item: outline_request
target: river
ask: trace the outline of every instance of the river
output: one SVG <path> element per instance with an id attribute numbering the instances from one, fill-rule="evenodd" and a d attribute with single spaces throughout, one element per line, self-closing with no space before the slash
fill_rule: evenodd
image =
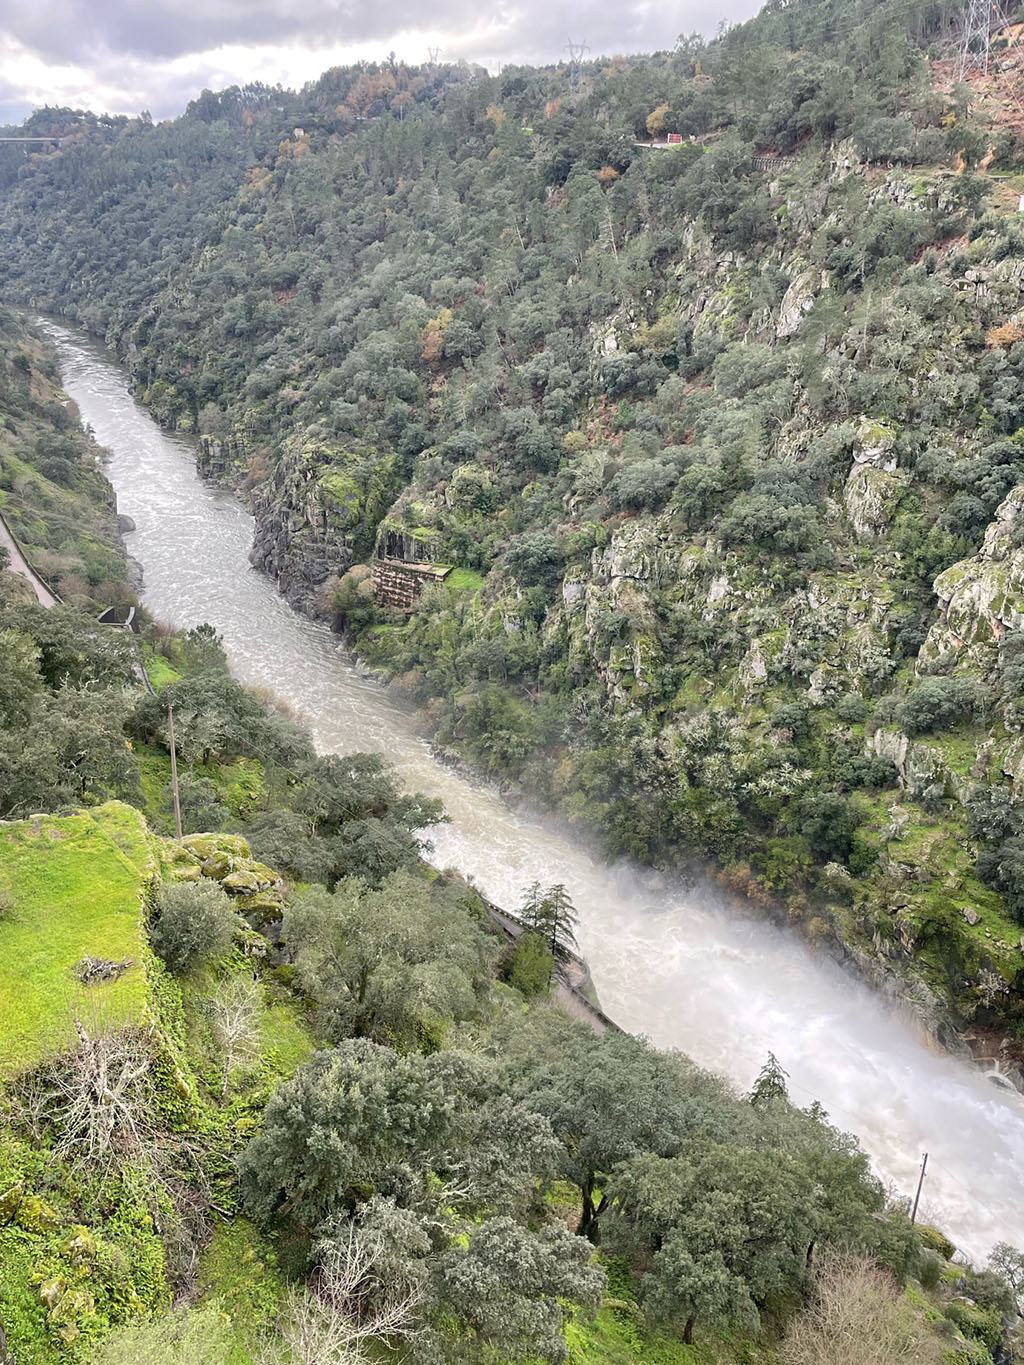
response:
<path id="1" fill-rule="evenodd" d="M 934 1049 L 898 1011 L 791 935 L 723 904 L 710 889 L 681 890 L 630 864 L 609 866 L 541 816 L 512 808 L 493 791 L 436 762 L 408 714 L 359 669 L 334 635 L 291 610 L 269 579 L 248 565 L 253 520 L 232 494 L 206 485 L 196 474 L 191 441 L 162 431 L 132 396 L 126 375 L 101 348 L 63 326 L 46 322 L 45 329 L 58 348 L 65 387 L 111 457 L 107 472 L 117 492 L 119 509 L 137 524 L 126 544 L 144 570 L 143 601 L 156 616 L 181 628 L 208 621 L 222 634 L 232 669 L 243 682 L 274 691 L 310 727 L 320 751 L 370 750 L 385 753 L 408 786 L 442 798 L 452 822 L 433 831 L 432 862 L 457 867 L 498 903 L 514 909 L 529 882 L 565 883 L 580 914 L 579 938 L 605 1009 L 616 1021 L 663 1047 L 675 1047 L 747 1089 L 770 1050 L 789 1074 L 795 1103 L 819 1099 L 836 1124 L 858 1135 L 880 1174 L 900 1193 L 912 1195 L 923 1150 L 930 1153 L 921 1216 L 941 1224 L 962 1248 L 981 1258 L 998 1239 L 1024 1245 L 1024 1103 L 973 1068 Z"/>

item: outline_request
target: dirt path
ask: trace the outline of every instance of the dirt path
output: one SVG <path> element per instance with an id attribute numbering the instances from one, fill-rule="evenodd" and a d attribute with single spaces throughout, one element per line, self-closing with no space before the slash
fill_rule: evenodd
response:
<path id="1" fill-rule="evenodd" d="M 59 604 L 59 599 L 42 581 L 35 573 L 22 554 L 2 515 L 0 515 L 0 544 L 7 549 L 9 556 L 9 568 L 27 579 L 32 586 L 39 602 L 47 608 Z"/>

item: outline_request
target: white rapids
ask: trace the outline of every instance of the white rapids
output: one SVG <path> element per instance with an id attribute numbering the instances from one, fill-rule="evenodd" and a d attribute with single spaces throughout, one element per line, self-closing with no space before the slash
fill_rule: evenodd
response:
<path id="1" fill-rule="evenodd" d="M 309 728 L 322 751 L 379 750 L 396 768 L 407 785 L 441 798 L 452 822 L 433 831 L 432 862 L 457 867 L 496 902 L 514 909 L 529 882 L 564 882 L 580 913 L 579 939 L 606 1011 L 624 1026 L 663 1047 L 678 1048 L 746 1089 L 771 1050 L 789 1074 L 794 1101 L 820 1100 L 836 1124 L 857 1134 L 881 1175 L 900 1193 L 912 1195 L 923 1150 L 930 1154 L 920 1216 L 940 1224 L 968 1254 L 981 1259 L 997 1240 L 1024 1245 L 1024 1101 L 972 1067 L 935 1049 L 901 1013 L 790 935 L 726 903 L 710 889 L 683 889 L 628 863 L 609 865 L 542 815 L 513 808 L 492 790 L 436 762 L 408 714 L 364 674 L 330 631 L 293 612 L 268 578 L 248 565 L 253 520 L 230 493 L 209 487 L 196 474 L 192 442 L 163 432 L 132 396 L 126 375 L 103 350 L 65 327 L 47 321 L 44 328 L 59 349 L 64 386 L 111 457 L 107 472 L 117 492 L 119 509 L 136 522 L 127 547 L 144 568 L 143 601 L 156 616 L 182 628 L 208 621 L 222 634 L 233 672 L 246 683 L 273 690 Z"/>

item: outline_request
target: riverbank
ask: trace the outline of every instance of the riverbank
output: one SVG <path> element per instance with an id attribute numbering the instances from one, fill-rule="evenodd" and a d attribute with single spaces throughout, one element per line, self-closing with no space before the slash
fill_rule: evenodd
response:
<path id="1" fill-rule="evenodd" d="M 933 1152 L 934 1174 L 925 1193 L 924 1216 L 950 1229 L 958 1243 L 980 1253 L 995 1240 L 1020 1241 L 1024 1232 L 1024 1179 L 1016 1155 L 1024 1146 L 1024 1114 L 1015 1095 L 1004 1095 L 973 1069 L 928 1047 L 917 1028 L 797 937 L 751 914 L 737 915 L 716 888 L 701 883 L 684 890 L 625 861 L 609 865 L 591 856 L 579 839 L 438 765 L 405 710 L 368 677 L 326 627 L 298 616 L 248 563 L 252 520 L 233 497 L 198 478 L 191 441 L 162 431 L 132 399 L 128 379 L 101 351 L 63 330 L 57 333 L 66 387 L 112 457 L 108 469 L 122 510 L 139 528 L 126 536 L 129 551 L 145 565 L 144 599 L 153 615 L 186 627 L 208 620 L 222 634 L 233 670 L 241 681 L 273 691 L 308 725 L 321 752 L 364 750 L 384 753 L 408 788 L 438 796 L 453 819 L 435 831 L 431 862 L 456 868 L 497 904 L 516 906 L 529 882 L 564 883 L 580 913 L 579 946 L 593 969 L 604 1007 L 623 1027 L 667 1048 L 675 1047 L 748 1090 L 770 1050 L 781 1060 L 798 1103 L 818 1101 L 844 1126 L 857 1133 L 885 1179 L 912 1192 L 922 1149 Z"/>

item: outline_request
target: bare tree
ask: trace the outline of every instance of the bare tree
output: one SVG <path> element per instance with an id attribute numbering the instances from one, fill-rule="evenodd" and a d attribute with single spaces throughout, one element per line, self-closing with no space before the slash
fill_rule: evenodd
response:
<path id="1" fill-rule="evenodd" d="M 950 1344 L 935 1333 L 902 1294 L 896 1280 L 866 1257 L 825 1247 L 819 1252 L 813 1302 L 795 1318 L 783 1344 L 781 1357 L 785 1365 L 890 1365 L 897 1361 L 912 1365 L 940 1365 Z"/>
<path id="2" fill-rule="evenodd" d="M 418 1333 L 417 1311 L 422 1301 L 422 1292 L 412 1285 L 396 1290 L 384 1284 L 377 1267 L 382 1255 L 381 1238 L 352 1224 L 324 1245 L 320 1262 L 310 1286 L 289 1291 L 279 1337 L 261 1353 L 259 1365 L 279 1365 L 284 1359 L 297 1365 L 365 1365 L 370 1359 L 370 1344 L 411 1338 Z"/>
<path id="3" fill-rule="evenodd" d="M 262 996 L 258 984 L 249 977 L 235 975 L 229 978 L 221 984 L 209 1004 L 214 1039 L 221 1053 L 221 1071 L 222 1075 L 221 1100 L 226 1097 L 232 1070 L 251 1062 L 259 1055 Z"/>
<path id="4" fill-rule="evenodd" d="M 79 1019 L 74 1020 L 79 1046 L 55 1059 L 49 1068 L 49 1080 L 55 1093 L 52 1118 L 58 1134 L 53 1153 L 59 1158 L 81 1157 L 93 1162 L 140 1154 L 147 1143 L 152 1102 L 149 1072 L 151 1061 L 149 1039 L 137 1028 L 98 1032 L 92 1037 Z"/>

